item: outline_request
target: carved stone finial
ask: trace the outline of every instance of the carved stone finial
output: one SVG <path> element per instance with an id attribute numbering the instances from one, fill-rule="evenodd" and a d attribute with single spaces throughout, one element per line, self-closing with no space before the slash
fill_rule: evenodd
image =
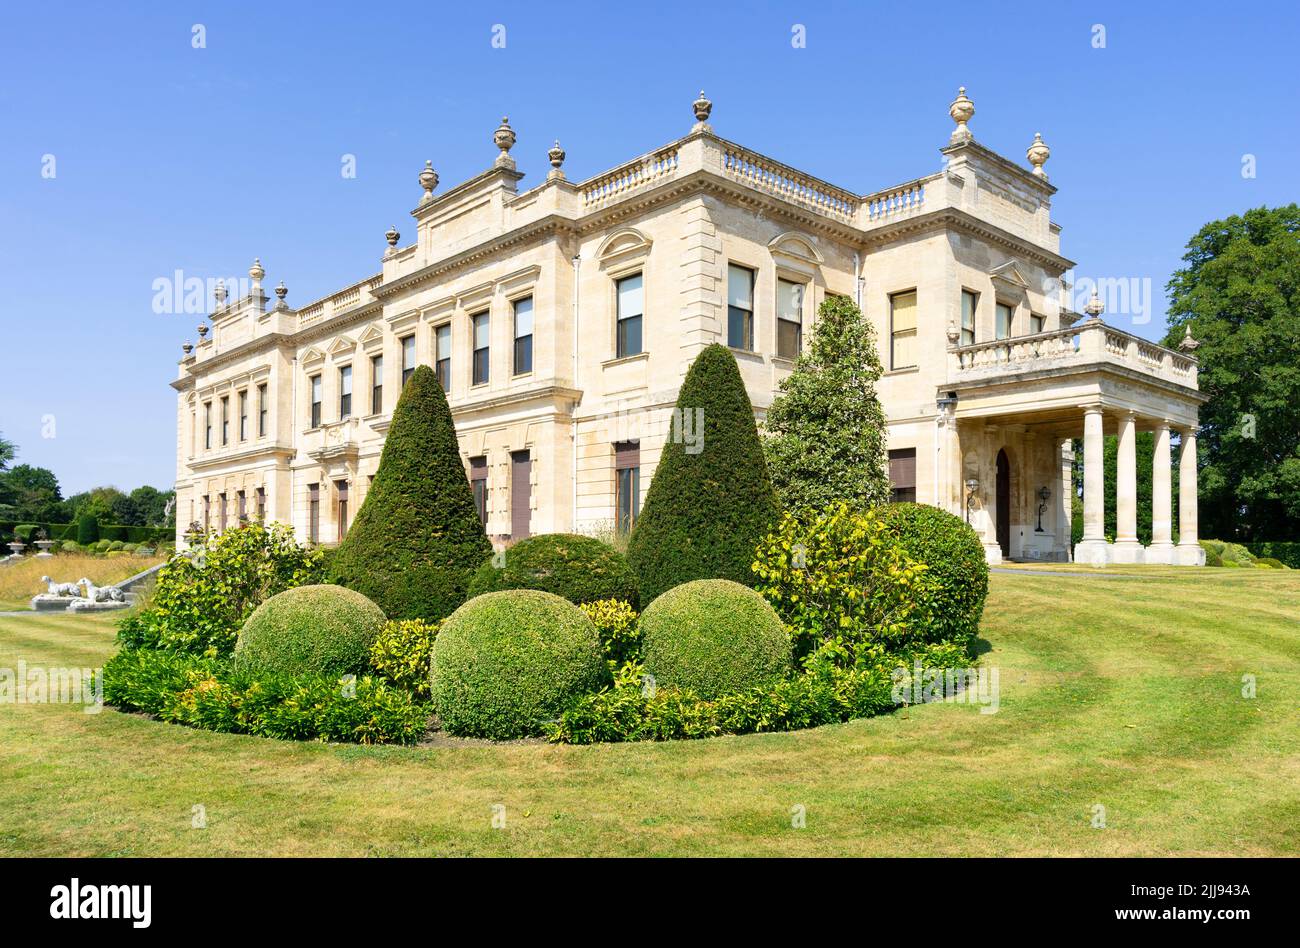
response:
<path id="1" fill-rule="evenodd" d="M 207 325 L 201 322 L 196 328 L 198 334 L 201 342 L 205 340 L 209 329 Z"/>
<path id="2" fill-rule="evenodd" d="M 222 308 L 225 304 L 227 297 L 227 291 L 223 279 L 219 278 L 215 287 L 214 292 L 217 308 Z"/>
<path id="3" fill-rule="evenodd" d="M 514 130 L 510 127 L 508 117 L 503 116 L 501 125 L 494 132 L 493 141 L 500 150 L 500 154 L 496 158 L 496 165 L 513 167 L 514 163 L 508 153 L 517 140 Z"/>
<path id="4" fill-rule="evenodd" d="M 188 342 L 182 343 L 182 349 L 186 358 L 189 358 L 194 348 L 192 344 Z"/>
<path id="5" fill-rule="evenodd" d="M 424 204 L 432 200 L 432 192 L 436 188 L 439 181 L 438 175 L 432 166 L 431 160 L 426 160 L 425 166 L 418 176 L 420 184 L 424 191 L 420 203 Z"/>
<path id="6" fill-rule="evenodd" d="M 1033 167 L 1033 174 L 1046 180 L 1047 176 L 1043 170 L 1043 166 L 1050 156 L 1051 152 L 1049 147 L 1043 142 L 1041 133 L 1035 133 L 1034 139 L 1026 153 L 1027 160 Z"/>
<path id="7" fill-rule="evenodd" d="M 1085 311 L 1091 318 L 1096 319 L 1100 317 L 1104 311 L 1104 305 L 1098 295 L 1094 287 L 1090 298 L 1085 307 Z"/>
<path id="8" fill-rule="evenodd" d="M 280 281 L 274 290 L 277 300 L 275 307 L 278 310 L 282 310 L 287 309 L 287 305 L 284 300 L 287 294 L 287 288 L 282 280 Z"/>
<path id="9" fill-rule="evenodd" d="M 1190 354 L 1196 350 L 1201 344 L 1199 341 L 1192 337 L 1190 323 L 1185 324 L 1185 333 L 1183 339 L 1179 341 L 1178 348 L 1182 351 Z"/>
<path id="10" fill-rule="evenodd" d="M 950 346 L 956 346 L 960 338 L 960 331 L 954 322 L 950 322 L 947 327 L 946 332 L 947 339 Z"/>
<path id="11" fill-rule="evenodd" d="M 401 236 L 394 226 L 390 226 L 385 235 L 388 244 L 388 248 L 385 252 L 385 258 L 394 255 L 397 251 L 397 244 Z"/>
<path id="12" fill-rule="evenodd" d="M 711 114 L 712 106 L 712 102 L 706 98 L 704 91 L 701 90 L 699 96 L 693 103 L 693 111 L 697 121 L 693 130 L 698 131 L 711 129 L 707 122 Z"/>
<path id="13" fill-rule="evenodd" d="M 959 90 L 957 98 L 950 105 L 949 112 L 956 125 L 950 137 L 950 144 L 957 144 L 973 140 L 973 136 L 969 129 L 967 124 L 976 112 L 973 102 L 966 94 L 966 90 L 963 85 Z"/>
<path id="14" fill-rule="evenodd" d="M 563 179 L 564 174 L 561 168 L 566 157 L 566 153 L 561 147 L 557 138 L 554 145 L 548 152 L 548 156 L 552 169 L 548 174 L 548 180 Z"/>
<path id="15" fill-rule="evenodd" d="M 262 280 L 265 275 L 265 271 L 260 262 L 260 258 L 256 258 L 248 271 L 250 277 L 253 282 L 255 289 L 259 289 Z"/>

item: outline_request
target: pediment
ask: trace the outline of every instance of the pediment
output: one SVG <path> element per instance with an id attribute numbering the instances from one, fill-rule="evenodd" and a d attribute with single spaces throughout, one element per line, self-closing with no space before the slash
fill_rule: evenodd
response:
<path id="1" fill-rule="evenodd" d="M 651 248 L 652 241 L 635 228 L 625 227 L 608 236 L 597 251 L 596 256 L 602 265 L 624 261 L 630 258 L 647 256 Z"/>
<path id="2" fill-rule="evenodd" d="M 338 337 L 328 346 L 327 351 L 329 355 L 334 356 L 353 352 L 356 347 L 356 341 L 349 336 L 343 335 Z"/>
<path id="3" fill-rule="evenodd" d="M 816 266 L 821 265 L 824 261 L 822 254 L 818 251 L 812 238 L 807 235 L 795 232 L 785 232 L 768 243 L 769 251 L 775 256 L 780 255 L 809 264 Z"/>
<path id="4" fill-rule="evenodd" d="M 368 348 L 377 345 L 382 345 L 384 337 L 382 329 L 376 324 L 370 324 L 363 330 L 358 338 L 358 344 Z"/>
<path id="5" fill-rule="evenodd" d="M 1022 291 L 1029 289 L 1031 285 L 1024 275 L 1017 261 L 1011 260 L 989 271 L 990 278 L 995 281 Z"/>
<path id="6" fill-rule="evenodd" d="M 314 346 L 305 351 L 300 360 L 303 365 L 307 365 L 324 361 L 325 357 L 325 353 L 318 348 Z"/>

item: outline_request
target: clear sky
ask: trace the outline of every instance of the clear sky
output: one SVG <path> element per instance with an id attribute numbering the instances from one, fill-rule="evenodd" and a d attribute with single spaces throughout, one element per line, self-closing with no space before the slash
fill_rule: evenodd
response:
<path id="1" fill-rule="evenodd" d="M 756 3 L 354 3 L 5 3 L 0 20 L 0 430 L 19 445 L 20 461 L 53 468 L 67 494 L 99 484 L 171 486 L 175 471 L 175 377 L 181 342 L 195 339 L 196 315 L 154 313 L 155 279 L 244 275 L 254 255 L 263 260 L 268 288 L 284 279 L 291 304 L 304 304 L 377 270 L 389 224 L 409 235 L 419 169 L 431 157 L 445 189 L 490 166 L 493 130 L 505 113 L 520 136 L 513 152 L 529 187 L 547 171 L 546 151 L 558 136 L 568 153 L 565 171 L 577 181 L 687 133 L 700 87 L 713 99 L 715 132 L 862 194 L 938 170 L 951 125 L 946 108 L 963 84 L 978 109 L 971 125 L 977 140 L 1021 163 L 1036 130 L 1053 149 L 1048 163 L 1064 255 L 1078 262 L 1077 276 L 1129 279 L 1152 289 L 1147 323 L 1120 314 L 1113 321 L 1148 337 L 1162 332 L 1165 284 L 1188 238 L 1205 222 L 1250 207 L 1296 200 L 1300 151 L 1295 50 L 1300 24 L 1296 3 Z M 1245 155 L 1254 155 L 1254 177 L 1242 176 Z M 347 155 L 355 156 L 355 178 L 342 175 Z M 194 25 L 204 26 L 204 48 L 194 48 Z M 802 25 L 807 45 L 796 48 L 794 26 Z"/>

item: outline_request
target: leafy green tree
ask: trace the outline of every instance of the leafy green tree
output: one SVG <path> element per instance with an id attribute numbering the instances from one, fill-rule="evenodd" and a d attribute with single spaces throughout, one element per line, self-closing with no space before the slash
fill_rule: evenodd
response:
<path id="1" fill-rule="evenodd" d="M 698 579 L 729 579 L 752 587 L 757 582 L 750 568 L 757 543 L 776 523 L 781 512 L 765 463 L 752 408 L 734 357 L 725 347 L 715 344 L 706 347 L 693 362 L 681 387 L 674 413 L 673 429 L 663 449 L 643 509 L 630 538 L 627 559 L 637 576 L 643 606 L 673 586 Z"/>
<path id="2" fill-rule="evenodd" d="M 63 512 L 62 497 L 57 479 L 51 470 L 24 464 L 19 464 L 0 475 L 4 483 L 4 489 L 14 510 L 11 519 L 28 521 L 47 522 L 58 521 Z"/>
<path id="3" fill-rule="evenodd" d="M 882 373 L 873 329 L 856 305 L 846 298 L 830 297 L 822 305 L 807 350 L 797 361 L 793 372 L 780 384 L 781 392 L 767 412 L 763 445 L 774 489 L 787 511 L 805 513 L 820 510 L 841 501 L 863 510 L 889 501 L 890 490 L 886 464 L 885 418 L 874 388 Z"/>
<path id="4" fill-rule="evenodd" d="M 167 526 L 170 518 L 167 511 L 168 502 L 174 497 L 174 491 L 163 492 L 151 486 L 147 485 L 135 488 L 128 496 L 132 511 L 141 526 Z M 130 523 L 130 521 L 119 521 L 123 523 Z"/>
<path id="5" fill-rule="evenodd" d="M 1292 538 L 1300 534 L 1300 205 L 1255 209 L 1207 224 L 1188 242 L 1184 268 L 1175 272 L 1168 285 L 1169 299 L 1167 345 L 1177 345 L 1188 328 L 1200 345 L 1195 354 L 1200 359 L 1199 386 L 1211 399 L 1200 410 L 1199 518 L 1201 536 L 1251 540 Z"/>
<path id="6" fill-rule="evenodd" d="M 404 387 L 387 436 L 376 475 L 352 527 L 331 560 L 331 570 L 339 583 L 370 597 L 392 619 L 423 619 L 431 622 L 445 618 L 465 601 L 471 575 L 492 552 L 474 503 L 473 494 L 460 455 L 455 431 L 446 397 L 431 368 L 421 365 Z"/>
<path id="7" fill-rule="evenodd" d="M 0 435 L 0 516 L 9 517 L 14 514 L 13 503 L 13 494 L 4 475 L 7 471 L 10 463 L 16 457 L 16 449 L 14 444 Z"/>

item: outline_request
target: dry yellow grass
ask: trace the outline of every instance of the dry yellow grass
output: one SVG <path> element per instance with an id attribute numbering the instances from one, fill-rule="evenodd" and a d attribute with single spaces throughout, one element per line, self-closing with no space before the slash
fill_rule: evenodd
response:
<path id="1" fill-rule="evenodd" d="M 11 610 L 28 608 L 31 597 L 48 590 L 41 577 L 49 575 L 59 582 L 75 582 L 84 577 L 101 586 L 114 584 L 163 561 L 163 557 L 133 555 L 114 557 L 80 554 L 58 554 L 51 558 L 40 558 L 29 556 L 20 561 L 0 565 L 0 609 Z"/>

